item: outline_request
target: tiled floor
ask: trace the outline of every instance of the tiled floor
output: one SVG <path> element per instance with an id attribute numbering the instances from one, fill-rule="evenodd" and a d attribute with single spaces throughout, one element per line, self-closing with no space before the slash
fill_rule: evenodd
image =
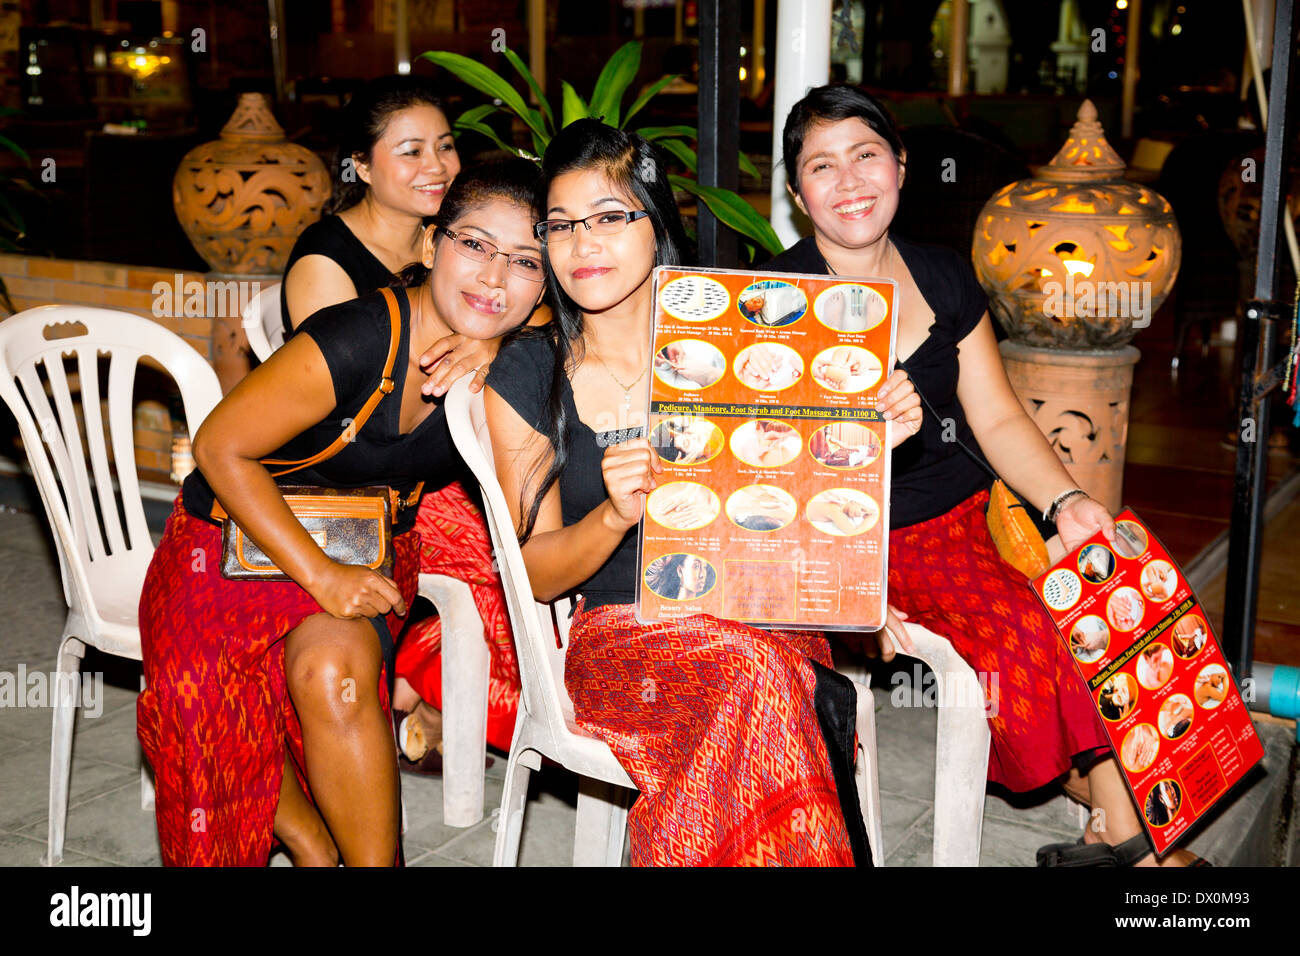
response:
<path id="1" fill-rule="evenodd" d="M 84 673 L 104 672 L 103 691 L 89 702 L 94 710 L 80 713 L 76 729 L 65 863 L 85 865 L 157 865 L 160 861 L 153 815 L 140 809 L 140 783 L 134 714 L 138 664 L 91 653 L 85 658 Z M 0 515 L 0 649 L 0 672 L 16 674 L 21 665 L 29 673 L 50 670 L 65 611 L 42 521 L 35 516 L 9 511 Z M 933 794 L 935 711 L 927 708 L 893 707 L 885 690 L 876 689 L 885 848 L 890 865 L 928 865 L 930 856 Z M 45 851 L 51 711 L 44 707 L 0 706 L 0 865 L 36 865 Z M 500 756 L 487 772 L 486 801 L 490 815 L 474 827 L 459 830 L 442 824 L 440 779 L 402 777 L 408 824 L 404 846 L 411 866 L 490 865 L 494 835 L 491 809 L 499 803 L 505 761 Z M 1060 796 L 1028 809 L 1018 809 L 993 795 L 987 800 L 983 863 L 991 865 L 1031 865 L 1038 845 L 1078 834 L 1075 814 Z M 537 774 L 520 848 L 522 865 L 563 865 L 571 861 L 577 778 L 556 768 Z"/>

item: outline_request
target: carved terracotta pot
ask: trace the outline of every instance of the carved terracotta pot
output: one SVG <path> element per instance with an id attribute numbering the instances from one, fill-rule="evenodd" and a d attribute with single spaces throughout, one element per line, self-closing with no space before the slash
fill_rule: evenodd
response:
<path id="1" fill-rule="evenodd" d="M 1040 428 L 1079 487 L 1114 513 L 1120 509 L 1133 367 L 1141 353 L 1135 348 L 1077 351 L 1039 348 L 1004 340 L 999 346 L 1009 379 L 1026 412 Z"/>
<path id="2" fill-rule="evenodd" d="M 305 227 L 316 220 L 330 192 L 329 176 L 323 163 L 308 149 L 285 141 L 284 132 L 272 114 L 264 94 L 244 93 L 218 140 L 198 146 L 183 158 L 173 180 L 174 210 L 188 238 L 212 270 L 219 273 L 281 275 L 296 238 Z"/>

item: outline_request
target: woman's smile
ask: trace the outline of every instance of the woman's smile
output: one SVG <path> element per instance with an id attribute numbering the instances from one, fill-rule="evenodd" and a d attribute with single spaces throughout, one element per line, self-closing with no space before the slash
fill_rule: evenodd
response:
<path id="1" fill-rule="evenodd" d="M 506 305 L 504 296 L 485 296 L 463 291 L 461 295 L 469 306 L 477 312 L 487 315 L 496 315 L 506 311 Z"/>
<path id="2" fill-rule="evenodd" d="M 588 266 L 571 271 L 571 276 L 575 279 L 587 279 L 600 277 L 612 271 L 611 267 L 595 266 Z"/>
<path id="3" fill-rule="evenodd" d="M 426 214 L 435 214 L 440 207 L 450 183 L 450 177 L 439 181 L 411 185 L 410 189 L 417 194 L 416 204 Z"/>
<path id="4" fill-rule="evenodd" d="M 833 205 L 833 211 L 843 218 L 854 220 L 866 218 L 870 214 L 876 203 L 876 197 L 856 197 Z"/>

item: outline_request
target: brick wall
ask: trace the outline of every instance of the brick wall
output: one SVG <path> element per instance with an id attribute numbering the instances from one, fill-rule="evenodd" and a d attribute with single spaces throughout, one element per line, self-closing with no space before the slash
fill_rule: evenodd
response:
<path id="1" fill-rule="evenodd" d="M 150 318 L 182 336 L 211 363 L 212 359 L 213 318 L 209 316 L 176 316 L 154 315 L 153 307 L 156 297 L 152 290 L 160 280 L 172 287 L 176 281 L 177 271 L 112 264 L 6 254 L 0 256 L 0 275 L 16 308 L 20 311 L 40 305 L 53 304 L 89 305 L 137 313 Z M 206 276 L 200 273 L 182 272 L 180 282 L 204 281 Z"/>

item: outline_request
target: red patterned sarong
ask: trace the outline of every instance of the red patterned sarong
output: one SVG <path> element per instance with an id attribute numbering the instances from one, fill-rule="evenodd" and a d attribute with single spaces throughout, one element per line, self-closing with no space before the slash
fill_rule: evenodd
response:
<path id="1" fill-rule="evenodd" d="M 585 613 L 580 605 L 574 619 L 566 659 L 565 682 L 581 727 L 606 742 L 641 791 L 628 817 L 633 865 L 854 865 L 854 861 L 827 750 L 814 707 L 815 675 L 808 659 L 831 666 L 829 646 L 821 634 L 761 630 L 700 614 L 674 623 L 638 624 L 632 605 L 607 605 Z"/>
<path id="2" fill-rule="evenodd" d="M 891 531 L 889 545 L 889 603 L 908 614 L 910 620 L 950 640 L 957 652 L 979 675 L 991 704 L 989 721 L 992 738 L 988 779 L 1017 792 L 1043 787 L 1070 769 L 1072 757 L 1110 748 L 1102 724 L 1050 617 L 1032 592 L 1025 577 L 1002 560 L 989 533 L 985 512 L 989 496 L 984 490 L 938 518 Z"/>
<path id="3" fill-rule="evenodd" d="M 458 481 L 425 496 L 418 511 L 415 528 L 421 536 L 420 572 L 445 575 L 468 583 L 483 623 L 489 654 L 487 743 L 503 751 L 509 752 L 516 720 L 520 691 L 519 673 L 502 585 L 493 564 L 491 540 L 482 514 Z M 395 672 L 408 681 L 422 699 L 438 709 L 442 709 L 441 640 L 441 619 L 437 615 L 414 624 L 398 646 Z"/>
<path id="4" fill-rule="evenodd" d="M 301 729 L 285 683 L 283 637 L 306 618 L 321 611 L 319 605 L 295 582 L 234 582 L 221 577 L 221 529 L 188 514 L 178 498 L 146 575 L 139 611 L 146 688 L 137 703 L 138 736 L 155 773 L 157 822 L 164 865 L 266 865 L 272 845 L 272 829 L 284 770 L 286 745 L 305 794 L 312 795 L 305 779 Z M 409 533 L 394 538 L 395 579 L 408 606 L 415 596 L 418 548 L 417 535 Z M 386 714 L 389 706 L 385 679 L 381 676 L 379 695 Z M 388 615 L 390 632 L 398 634 L 404 620 Z"/>

